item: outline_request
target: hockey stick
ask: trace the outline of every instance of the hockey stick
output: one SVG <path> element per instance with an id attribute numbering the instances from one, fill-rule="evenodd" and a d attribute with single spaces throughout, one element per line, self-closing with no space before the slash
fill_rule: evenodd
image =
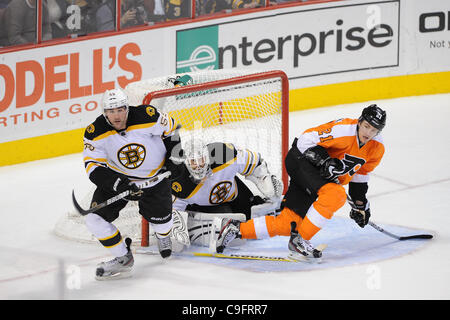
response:
<path id="1" fill-rule="evenodd" d="M 422 239 L 429 239 L 433 238 L 433 236 L 429 234 L 421 234 L 406 236 L 399 236 L 391 233 L 385 230 L 374 223 L 368 220 L 368 224 L 372 227 L 378 231 L 398 240 Z M 366 213 L 362 210 L 360 210 L 356 209 L 356 206 L 352 205 L 353 201 L 349 195 L 347 195 L 347 198 L 350 205 L 353 209 L 357 210 L 363 215 Z"/>
<path id="2" fill-rule="evenodd" d="M 76 210 L 83 216 L 96 211 L 109 205 L 131 194 L 129 190 L 123 192 L 87 210 L 84 209 L 80 206 L 75 197 L 74 190 L 72 192 L 72 198 L 73 204 Z M 145 182 L 135 183 L 141 189 L 148 187 L 150 183 L 152 183 L 156 181 L 161 180 L 171 175 L 171 171 L 167 171 L 154 177 L 144 181 Z"/>
<path id="3" fill-rule="evenodd" d="M 385 230 L 374 223 L 370 221 L 369 220 L 368 224 L 375 229 L 389 236 L 398 240 L 420 239 L 429 239 L 433 238 L 433 235 L 429 234 L 419 234 L 407 236 L 399 236 L 391 233 Z"/>

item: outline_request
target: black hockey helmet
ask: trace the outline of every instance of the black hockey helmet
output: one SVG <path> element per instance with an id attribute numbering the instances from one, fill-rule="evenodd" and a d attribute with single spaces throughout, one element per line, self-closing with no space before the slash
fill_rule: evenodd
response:
<path id="1" fill-rule="evenodd" d="M 367 107 L 363 109 L 362 113 L 359 119 L 359 121 L 365 120 L 366 121 L 371 125 L 380 131 L 385 127 L 386 121 L 386 111 L 385 111 L 380 108 L 375 104 L 372 104 Z"/>

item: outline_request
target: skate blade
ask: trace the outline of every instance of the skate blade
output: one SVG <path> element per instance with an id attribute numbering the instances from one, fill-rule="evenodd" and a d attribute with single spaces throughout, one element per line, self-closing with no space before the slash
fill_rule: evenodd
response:
<path id="1" fill-rule="evenodd" d="M 305 256 L 299 253 L 291 252 L 290 252 L 288 256 L 289 259 L 296 261 L 311 263 L 321 263 L 322 261 L 322 257 L 318 257 L 318 258 L 311 256 Z M 319 244 L 319 245 L 314 248 L 322 253 L 327 247 L 327 244 Z"/>
<path id="2" fill-rule="evenodd" d="M 126 278 L 130 278 L 132 275 L 131 270 L 129 271 L 123 271 L 113 274 L 109 275 L 97 276 L 94 278 L 99 281 L 105 281 L 122 279 Z"/>
<path id="3" fill-rule="evenodd" d="M 288 257 L 287 258 L 294 261 L 299 262 L 304 262 L 314 264 L 318 264 L 322 262 L 322 258 L 318 258 L 306 256 L 296 253 L 289 253 Z"/>

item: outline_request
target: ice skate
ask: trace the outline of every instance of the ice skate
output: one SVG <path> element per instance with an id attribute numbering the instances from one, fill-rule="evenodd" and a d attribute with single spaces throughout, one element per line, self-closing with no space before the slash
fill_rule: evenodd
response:
<path id="1" fill-rule="evenodd" d="M 221 229 L 218 236 L 216 244 L 216 250 L 218 253 L 222 253 L 225 247 L 227 247 L 230 243 L 232 241 L 236 238 L 240 238 L 240 221 L 226 218 L 222 219 L 222 224 Z"/>
<path id="2" fill-rule="evenodd" d="M 165 259 L 170 257 L 172 252 L 172 242 L 170 236 L 161 237 L 161 238 L 156 235 L 157 243 L 158 247 L 161 257 Z"/>
<path id="3" fill-rule="evenodd" d="M 97 265 L 96 274 L 96 280 L 106 280 L 123 278 L 130 277 L 131 275 L 132 266 L 134 265 L 134 259 L 132 253 L 130 249 L 131 243 L 131 239 L 127 238 L 126 237 L 125 241 L 127 245 L 128 252 L 123 256 L 115 258 L 109 261 L 103 262 Z"/>
<path id="4" fill-rule="evenodd" d="M 316 248 L 307 240 L 303 239 L 299 233 L 295 229 L 296 225 L 294 221 L 291 224 L 291 235 L 289 241 L 288 247 L 289 251 L 289 258 L 293 260 L 299 261 L 314 262 L 321 262 L 322 252 Z"/>

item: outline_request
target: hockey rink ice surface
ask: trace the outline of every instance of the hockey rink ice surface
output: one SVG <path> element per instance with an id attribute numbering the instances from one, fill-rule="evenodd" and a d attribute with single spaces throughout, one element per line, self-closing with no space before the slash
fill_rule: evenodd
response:
<path id="1" fill-rule="evenodd" d="M 290 115 L 290 140 L 308 128 L 343 117 L 357 118 L 365 106 L 374 102 L 387 111 L 387 125 L 383 133 L 386 151 L 383 161 L 371 177 L 368 196 L 371 203 L 372 221 L 394 234 L 403 235 L 431 233 L 434 239 L 397 241 L 367 226 L 363 230 L 348 218 L 350 207 L 346 204 L 326 227 L 313 238 L 313 244 L 326 243 L 329 247 L 324 251 L 322 263 L 313 265 L 304 263 L 232 260 L 212 258 L 175 256 L 165 262 L 158 256 L 136 254 L 132 278 L 109 281 L 96 281 L 94 277 L 96 264 L 112 258 L 100 244 L 77 243 L 54 236 L 53 229 L 61 215 L 72 209 L 71 194 L 73 188 L 78 195 L 91 186 L 84 171 L 81 153 L 0 168 L 1 219 L 0 230 L 0 299 L 84 299 L 221 300 L 260 299 L 264 300 L 339 299 L 450 299 L 450 169 L 450 136 L 447 129 L 450 124 L 450 94 L 435 95 L 374 101 L 295 112 Z M 287 236 L 272 239 L 247 241 L 246 245 L 230 249 L 224 253 L 287 256 Z"/>

